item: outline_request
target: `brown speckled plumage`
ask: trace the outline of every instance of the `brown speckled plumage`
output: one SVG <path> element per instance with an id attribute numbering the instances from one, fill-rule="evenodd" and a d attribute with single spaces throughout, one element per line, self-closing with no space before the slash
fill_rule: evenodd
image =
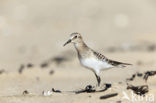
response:
<path id="1" fill-rule="evenodd" d="M 124 65 L 122 66 L 127 65 L 131 65 L 131 64 L 119 62 L 117 61 L 111 60 L 107 58 L 103 55 L 100 53 L 93 51 L 94 55 L 100 60 L 108 63 L 109 64 L 114 65 L 112 66 Z"/>

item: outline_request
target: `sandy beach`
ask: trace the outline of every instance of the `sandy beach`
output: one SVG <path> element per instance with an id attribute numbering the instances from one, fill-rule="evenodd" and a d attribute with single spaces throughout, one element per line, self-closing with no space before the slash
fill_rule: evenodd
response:
<path id="1" fill-rule="evenodd" d="M 0 103 L 80 103 L 156 103 L 156 34 L 155 26 L 156 28 L 156 1 L 150 1 L 141 0 L 137 1 L 134 0 L 130 1 L 126 0 L 114 1 L 99 1 L 95 0 L 91 1 L 85 0 L 78 0 L 74 1 L 70 0 L 65 1 L 49 0 L 45 1 L 41 0 L 37 0 L 29 1 L 25 0 L 21 1 L 17 0 L 12 1 L 10 0 L 1 0 L 0 3 L 0 79 Z M 95 92 L 87 93 L 87 91 L 82 93 L 76 94 L 75 91 L 85 90 L 87 85 L 96 86 L 96 79 L 94 75 L 90 70 L 86 69 L 80 65 L 75 49 L 72 44 L 65 47 L 62 46 L 67 40 L 72 32 L 80 32 L 83 37 L 85 42 L 92 48 L 103 54 L 110 59 L 133 64 L 132 66 L 128 66 L 125 68 L 116 68 L 101 72 L 102 85 L 104 89 L 106 84 L 112 85 L 107 90 L 100 92 Z M 59 92 L 52 91 L 53 88 Z M 47 95 L 48 91 L 52 94 Z"/>

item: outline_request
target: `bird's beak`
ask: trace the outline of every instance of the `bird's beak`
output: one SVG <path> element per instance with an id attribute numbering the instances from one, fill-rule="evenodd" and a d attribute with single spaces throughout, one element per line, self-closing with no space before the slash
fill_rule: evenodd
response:
<path id="1" fill-rule="evenodd" d="M 70 43 L 71 43 L 71 39 L 70 39 L 62 46 L 65 46 Z"/>

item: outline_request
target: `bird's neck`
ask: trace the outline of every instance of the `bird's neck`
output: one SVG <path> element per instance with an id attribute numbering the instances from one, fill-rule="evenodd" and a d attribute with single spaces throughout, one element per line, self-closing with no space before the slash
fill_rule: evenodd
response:
<path id="1" fill-rule="evenodd" d="M 81 53 L 89 50 L 89 47 L 82 41 L 80 42 L 74 44 L 74 45 L 78 53 Z"/>

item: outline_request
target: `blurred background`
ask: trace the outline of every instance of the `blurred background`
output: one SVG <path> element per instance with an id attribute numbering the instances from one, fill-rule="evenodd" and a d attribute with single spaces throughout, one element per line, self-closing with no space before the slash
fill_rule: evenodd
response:
<path id="1" fill-rule="evenodd" d="M 68 46 L 64 48 L 62 46 L 72 32 L 77 32 L 81 33 L 84 39 L 89 46 L 97 50 L 102 51 L 111 46 L 126 45 L 133 45 L 138 43 L 144 41 L 155 43 L 156 39 L 156 0 L 64 0 L 66 1 L 58 0 L 0 0 L 0 64 L 0 68 L 12 71 L 17 70 L 20 64 L 31 62 L 36 64 L 62 52 L 68 50 L 74 50 L 72 46 Z"/>

